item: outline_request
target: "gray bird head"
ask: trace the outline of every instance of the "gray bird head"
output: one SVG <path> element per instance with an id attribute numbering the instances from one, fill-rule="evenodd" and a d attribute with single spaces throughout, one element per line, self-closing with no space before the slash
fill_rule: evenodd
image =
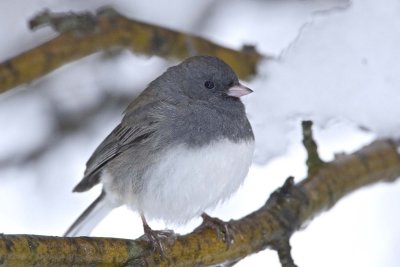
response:
<path id="1" fill-rule="evenodd" d="M 231 68 L 231 67 L 221 60 L 215 57 L 209 56 L 195 56 L 187 59 L 178 65 L 170 68 L 163 75 L 164 80 L 175 81 L 179 81 L 179 83 L 175 82 L 173 90 L 178 90 L 187 97 L 194 99 L 209 101 L 232 100 L 238 100 L 238 98 L 252 92 L 252 90 L 240 84 L 237 76 Z"/>

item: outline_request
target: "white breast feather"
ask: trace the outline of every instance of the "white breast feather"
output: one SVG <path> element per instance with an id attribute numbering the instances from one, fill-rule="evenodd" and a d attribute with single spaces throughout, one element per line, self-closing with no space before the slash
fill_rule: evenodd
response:
<path id="1" fill-rule="evenodd" d="M 143 211 L 146 217 L 150 219 L 162 219 L 168 224 L 182 224 L 199 215 L 207 209 L 215 206 L 221 201 L 225 200 L 239 188 L 247 174 L 253 157 L 254 141 L 245 141 L 237 143 L 225 139 L 200 148 L 190 148 L 184 145 L 180 145 L 169 149 L 161 157 L 159 163 L 144 174 L 145 187 L 143 192 L 138 198 L 139 204 L 136 199 L 130 203 L 133 209 Z"/>

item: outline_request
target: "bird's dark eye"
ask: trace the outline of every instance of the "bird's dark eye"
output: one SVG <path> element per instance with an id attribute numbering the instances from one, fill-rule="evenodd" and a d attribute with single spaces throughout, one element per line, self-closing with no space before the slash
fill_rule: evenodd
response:
<path id="1" fill-rule="evenodd" d="M 204 85 L 207 89 L 211 89 L 215 87 L 213 86 L 215 86 L 213 82 L 208 80 L 208 81 L 205 82 Z"/>

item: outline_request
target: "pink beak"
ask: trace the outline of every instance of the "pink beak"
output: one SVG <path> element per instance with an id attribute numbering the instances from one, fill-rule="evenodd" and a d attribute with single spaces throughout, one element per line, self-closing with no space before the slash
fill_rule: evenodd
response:
<path id="1" fill-rule="evenodd" d="M 236 97 L 241 97 L 248 94 L 252 93 L 254 91 L 249 88 L 241 84 L 237 84 L 228 89 L 227 95 L 229 96 Z"/>

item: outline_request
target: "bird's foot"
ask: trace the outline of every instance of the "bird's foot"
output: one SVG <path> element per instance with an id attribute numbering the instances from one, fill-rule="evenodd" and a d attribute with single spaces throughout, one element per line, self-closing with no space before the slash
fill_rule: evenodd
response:
<path id="1" fill-rule="evenodd" d="M 225 241 L 228 249 L 233 242 L 233 233 L 234 229 L 230 223 L 228 222 L 223 221 L 218 218 L 209 216 L 208 214 L 204 213 L 202 213 L 201 217 L 203 218 L 203 222 L 202 223 L 198 228 L 199 229 L 206 228 L 204 227 L 209 227 L 213 229 L 217 232 L 219 238 Z"/>
<path id="2" fill-rule="evenodd" d="M 165 253 L 164 244 L 169 243 L 167 244 L 171 244 L 175 242 L 176 238 L 176 234 L 171 230 L 152 230 L 149 226 L 145 226 L 144 229 L 144 235 L 140 238 L 149 241 L 154 250 L 155 251 L 159 252 L 162 257 L 164 257 Z"/>

